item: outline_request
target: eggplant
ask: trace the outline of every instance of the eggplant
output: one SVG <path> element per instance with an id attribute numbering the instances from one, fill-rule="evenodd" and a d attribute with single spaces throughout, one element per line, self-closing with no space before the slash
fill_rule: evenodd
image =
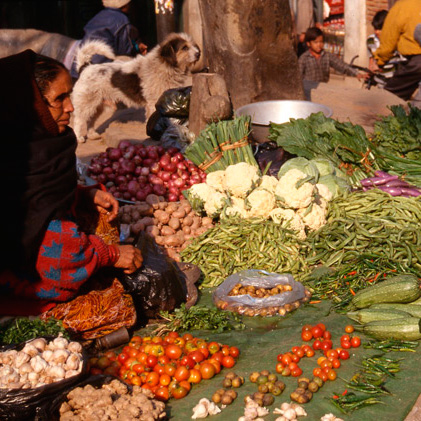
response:
<path id="1" fill-rule="evenodd" d="M 421 191 L 415 187 L 412 187 L 406 188 L 405 187 L 401 189 L 403 194 L 407 195 L 411 197 L 417 197 L 421 195 Z"/>
<path id="2" fill-rule="evenodd" d="M 396 187 L 386 187 L 382 185 L 378 185 L 377 188 L 383 191 L 388 193 L 393 196 L 400 196 L 402 193 L 402 188 Z"/>
<path id="3" fill-rule="evenodd" d="M 396 175 L 390 175 L 386 176 L 382 177 L 373 177 L 364 179 L 360 181 L 361 185 L 366 187 L 383 185 L 390 181 L 399 179 L 400 178 Z"/>

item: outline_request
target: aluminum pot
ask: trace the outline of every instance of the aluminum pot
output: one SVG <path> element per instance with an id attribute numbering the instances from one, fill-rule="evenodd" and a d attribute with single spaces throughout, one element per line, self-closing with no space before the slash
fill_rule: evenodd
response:
<path id="1" fill-rule="evenodd" d="M 270 100 L 266 101 L 262 101 L 249 104 L 239 107 L 235 112 L 235 116 L 247 115 L 251 115 L 252 130 L 251 135 L 253 140 L 259 143 L 268 142 L 269 126 L 271 122 L 279 124 L 289 122 L 291 118 L 295 119 L 306 118 L 313 113 L 323 112 L 326 117 L 331 117 L 333 113 L 332 109 L 327 106 L 309 101 L 295 100 Z"/>

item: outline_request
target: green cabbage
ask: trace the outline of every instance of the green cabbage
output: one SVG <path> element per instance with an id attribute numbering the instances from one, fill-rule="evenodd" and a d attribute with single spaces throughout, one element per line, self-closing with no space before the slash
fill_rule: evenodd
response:
<path id="1" fill-rule="evenodd" d="M 284 163 L 281 167 L 278 174 L 278 178 L 280 178 L 287 173 L 290 169 L 297 169 L 309 176 L 314 178 L 314 183 L 317 183 L 319 178 L 319 171 L 315 163 L 303 157 L 297 157 L 289 160 Z"/>
<path id="2" fill-rule="evenodd" d="M 334 175 L 335 173 L 335 167 L 331 161 L 325 158 L 316 158 L 309 161 L 315 164 L 319 172 L 320 176 L 321 177 L 327 175 Z"/>
<path id="3" fill-rule="evenodd" d="M 322 184 L 326 186 L 329 190 L 334 198 L 335 198 L 340 195 L 344 192 L 350 189 L 350 186 L 347 181 L 342 178 L 338 177 L 334 175 L 325 175 L 321 177 L 320 176 L 318 183 L 318 184 Z"/>

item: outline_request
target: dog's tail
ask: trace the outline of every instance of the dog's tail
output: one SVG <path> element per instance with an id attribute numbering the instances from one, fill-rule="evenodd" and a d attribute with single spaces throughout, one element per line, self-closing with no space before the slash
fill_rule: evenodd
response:
<path id="1" fill-rule="evenodd" d="M 112 48 L 104 42 L 99 40 L 90 40 L 83 44 L 78 50 L 76 54 L 76 71 L 80 74 L 83 69 L 91 63 L 92 57 L 97 54 L 101 55 L 113 60 L 115 59 L 115 55 Z"/>

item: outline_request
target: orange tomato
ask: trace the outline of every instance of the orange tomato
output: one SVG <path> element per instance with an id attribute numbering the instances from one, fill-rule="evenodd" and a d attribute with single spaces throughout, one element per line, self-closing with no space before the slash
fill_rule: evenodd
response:
<path id="1" fill-rule="evenodd" d="M 200 383 L 201 379 L 202 381 L 202 376 L 199 369 L 195 369 L 195 368 L 190 370 L 190 376 L 187 381 L 190 383 L 194 383 L 195 384 Z"/>
<path id="2" fill-rule="evenodd" d="M 200 373 L 203 379 L 208 379 L 213 378 L 216 372 L 215 367 L 212 363 L 206 362 L 205 362 L 201 364 L 200 369 Z"/>
<path id="3" fill-rule="evenodd" d="M 311 341 L 313 337 L 313 336 L 310 330 L 304 330 L 303 332 L 302 330 L 301 337 L 303 341 Z"/>
<path id="4" fill-rule="evenodd" d="M 178 346 L 174 344 L 170 345 L 169 344 L 166 348 L 165 353 L 166 356 L 171 359 L 176 360 L 180 358 L 182 354 L 182 349 Z"/>
<path id="5" fill-rule="evenodd" d="M 158 336 L 154 336 L 152 339 L 152 342 L 156 344 L 161 344 L 163 343 L 163 339 L 162 338 Z"/>
<path id="6" fill-rule="evenodd" d="M 185 397 L 188 393 L 188 390 L 185 388 L 181 386 L 178 386 L 171 391 L 172 396 L 176 399 L 180 399 Z"/>
<path id="7" fill-rule="evenodd" d="M 285 367 L 282 363 L 277 363 L 276 366 L 276 372 L 279 374 L 281 374 Z"/>
<path id="8" fill-rule="evenodd" d="M 137 342 L 142 343 L 142 337 L 141 337 L 137 335 L 133 336 L 130 340 L 130 342 Z"/>
<path id="9" fill-rule="evenodd" d="M 172 377 L 173 377 L 176 371 L 177 367 L 175 364 L 171 363 L 164 365 L 164 369 L 165 373 Z"/>
<path id="10" fill-rule="evenodd" d="M 320 367 L 321 365 L 321 363 L 325 360 L 326 360 L 328 359 L 324 356 L 322 356 L 317 359 L 317 363 Z"/>
<path id="11" fill-rule="evenodd" d="M 189 383 L 189 382 L 185 380 L 186 381 L 181 381 L 179 384 L 180 386 L 185 388 L 189 392 L 191 389 L 191 383 Z"/>
<path id="12" fill-rule="evenodd" d="M 229 355 L 233 357 L 234 358 L 238 358 L 238 357 L 240 353 L 239 349 L 237 347 L 233 346 L 229 348 Z"/>
<path id="13" fill-rule="evenodd" d="M 169 398 L 169 392 L 168 387 L 160 386 L 155 392 L 155 397 L 156 399 L 164 402 L 168 400 Z"/>
<path id="14" fill-rule="evenodd" d="M 146 365 L 146 363 L 148 356 L 145 352 L 142 352 L 138 354 L 137 359 L 139 362 L 140 363 Z"/>
<path id="15" fill-rule="evenodd" d="M 154 386 L 158 385 L 160 379 L 160 375 L 158 373 L 154 372 L 149 372 L 147 375 L 146 379 L 146 383 L 150 385 L 150 386 Z"/>
<path id="16" fill-rule="evenodd" d="M 179 366 L 176 370 L 174 375 L 175 379 L 179 382 L 188 379 L 190 375 L 190 372 L 188 368 L 184 366 Z"/>
<path id="17" fill-rule="evenodd" d="M 340 367 L 341 365 L 341 363 L 339 359 L 334 359 L 332 362 L 332 368 L 336 368 L 336 369 Z"/>
<path id="18" fill-rule="evenodd" d="M 130 356 L 128 357 L 136 357 L 138 353 L 138 350 L 137 349 L 133 347 L 129 347 L 129 348 L 126 353 Z"/>
<path id="19" fill-rule="evenodd" d="M 229 352 L 229 347 L 224 345 L 221 349 L 222 354 L 225 356 L 229 356 L 230 350 Z"/>
<path id="20" fill-rule="evenodd" d="M 213 341 L 208 344 L 208 347 L 210 354 L 214 354 L 220 350 L 220 346 L 217 342 Z"/>
<path id="21" fill-rule="evenodd" d="M 337 377 L 337 375 L 335 371 L 334 370 L 330 370 L 327 374 L 328 380 L 334 381 Z"/>
<path id="22" fill-rule="evenodd" d="M 326 352 L 326 356 L 329 358 L 337 359 L 338 358 L 338 354 L 336 350 L 331 349 Z"/>
<path id="23" fill-rule="evenodd" d="M 159 378 L 159 384 L 162 386 L 167 386 L 169 385 L 171 381 L 171 377 L 169 375 L 164 373 L 165 374 L 161 374 Z"/>
<path id="24" fill-rule="evenodd" d="M 178 347 L 183 348 L 186 342 L 185 339 L 184 339 L 180 337 L 176 337 L 174 341 L 174 344 L 180 346 Z"/>
<path id="25" fill-rule="evenodd" d="M 314 350 L 311 348 L 310 348 L 306 351 L 305 355 L 310 358 L 314 356 L 315 354 Z"/>
<path id="26" fill-rule="evenodd" d="M 348 333 L 353 333 L 354 331 L 354 327 L 351 325 L 347 325 L 345 328 L 345 332 Z"/>
<path id="27" fill-rule="evenodd" d="M 226 368 L 232 368 L 235 364 L 235 359 L 231 356 L 227 355 L 229 356 L 225 356 L 222 360 L 222 365 Z"/>
<path id="28" fill-rule="evenodd" d="M 131 384 L 133 385 L 140 386 L 142 385 L 142 381 L 140 377 L 136 376 L 131 379 Z"/>

